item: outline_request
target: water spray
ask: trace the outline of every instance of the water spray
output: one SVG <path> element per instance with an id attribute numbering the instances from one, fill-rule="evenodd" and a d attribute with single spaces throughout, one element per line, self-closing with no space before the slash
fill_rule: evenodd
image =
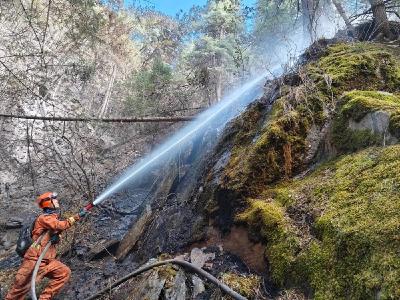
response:
<path id="1" fill-rule="evenodd" d="M 282 71 L 282 67 L 278 67 L 264 73 L 236 90 L 225 97 L 223 101 L 202 113 L 192 122 L 187 126 L 180 130 L 159 147 L 130 168 L 115 182 L 104 191 L 91 203 L 86 204 L 82 210 L 88 212 L 124 187 L 137 176 L 154 164 L 182 143 L 188 141 L 194 134 L 198 132 L 223 112 L 229 108 L 234 104 L 238 104 L 238 112 L 257 97 L 242 99 L 246 94 L 260 84 L 267 78 L 279 75 Z M 113 287 L 117 286 L 123 282 L 153 267 L 169 263 L 177 264 L 193 271 L 201 275 L 217 285 L 229 295 L 236 299 L 240 300 L 247 299 L 236 293 L 203 270 L 199 270 L 194 266 L 187 262 L 176 260 L 167 260 L 169 261 L 159 262 L 139 269 L 134 272 L 129 274 L 108 288 L 103 290 L 92 297 L 87 299 L 95 299 L 102 294 L 109 291 Z M 31 281 L 31 292 L 33 300 L 37 300 L 35 289 L 36 277 L 42 260 L 50 246 L 52 242 L 48 242 L 43 250 L 35 266 Z M 296 58 L 300 53 L 308 45 L 300 43 L 299 48 L 296 47 L 294 55 Z M 223 122 L 224 125 L 229 121 L 230 117 Z M 299 38 L 296 38 L 295 46 L 299 42 Z M 282 51 L 281 55 L 287 51 Z M 279 61 L 283 57 L 278 57 Z"/>
<path id="2" fill-rule="evenodd" d="M 231 93 L 224 98 L 224 100 L 202 113 L 190 124 L 180 130 L 159 147 L 130 168 L 113 184 L 111 185 L 97 197 L 93 203 L 94 207 L 99 204 L 109 197 L 123 188 L 137 176 L 150 167 L 156 164 L 160 159 L 164 157 L 174 149 L 184 142 L 186 142 L 207 125 L 213 121 L 224 112 L 236 105 L 237 113 L 241 110 L 248 104 L 253 101 L 258 95 L 251 97 L 245 97 L 247 93 L 253 90 L 257 85 L 261 85 L 267 76 L 279 72 L 282 68 L 275 68 L 272 72 L 268 71 L 257 77 Z M 224 124 L 230 120 L 225 120 Z"/>
<path id="3" fill-rule="evenodd" d="M 223 101 L 201 113 L 193 122 L 180 130 L 159 147 L 130 168 L 113 184 L 104 191 L 91 203 L 86 204 L 82 210 L 89 213 L 93 208 L 121 189 L 136 176 L 157 162 L 172 150 L 178 147 L 181 143 L 186 142 L 196 133 L 203 129 L 208 124 L 219 116 L 223 112 L 227 110 L 236 104 L 236 115 L 247 105 L 261 95 L 262 89 L 259 89 L 256 95 L 253 94 L 249 97 L 245 97 L 247 93 L 262 83 L 268 78 L 278 75 L 282 72 L 282 67 L 277 67 L 270 71 L 270 70 L 257 77 L 231 93 L 225 97 Z M 31 280 L 31 294 L 33 300 L 37 300 L 35 288 L 37 273 L 42 260 L 50 246 L 50 240 L 42 252 L 36 264 Z M 210 277 L 204 276 L 207 278 L 216 284 L 235 299 L 244 300 L 245 298 L 231 290 L 226 285 L 220 285 L 218 279 L 214 282 L 212 277 L 209 273 Z M 169 263 L 185 264 L 186 267 L 194 269 L 190 263 L 177 261 L 179 262 L 172 261 L 162 262 L 160 264 Z M 220 126 L 226 124 L 235 114 L 225 119 Z M 201 272 L 207 273 L 202 270 L 193 270 L 198 273 Z"/>
<path id="4" fill-rule="evenodd" d="M 238 113 L 246 105 L 255 99 L 255 97 L 245 98 L 244 102 L 242 98 L 247 93 L 263 82 L 270 72 L 265 73 L 252 80 L 226 97 L 223 101 L 202 113 L 190 124 L 179 131 L 158 148 L 138 163 L 134 165 L 117 181 L 96 198 L 95 202 L 86 204 L 82 210 L 88 212 L 119 190 L 141 172 L 145 170 L 183 142 L 187 141 L 196 133 L 202 129 L 223 112 L 229 108 L 234 104 L 238 104 Z M 31 279 L 31 295 L 33 300 L 37 300 L 36 293 L 36 278 L 41 263 L 51 245 L 51 240 L 46 245 L 36 263 Z M 208 279 L 220 286 L 235 299 L 246 299 L 233 291 L 224 285 L 220 285 L 219 281 L 214 278 Z M 197 273 L 202 272 L 207 273 L 202 270 L 196 270 Z M 187 268 L 192 264 L 187 263 Z M 224 124 L 229 120 L 225 120 Z M 182 264 L 185 262 L 177 262 Z"/>

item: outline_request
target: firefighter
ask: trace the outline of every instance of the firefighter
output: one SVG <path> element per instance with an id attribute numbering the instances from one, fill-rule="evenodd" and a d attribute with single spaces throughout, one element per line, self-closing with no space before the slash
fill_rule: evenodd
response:
<path id="1" fill-rule="evenodd" d="M 76 215 L 65 220 L 60 220 L 58 211 L 60 207 L 56 193 L 46 192 L 38 197 L 36 202 L 43 212 L 35 221 L 32 233 L 32 239 L 34 242 L 24 255 L 23 261 L 18 271 L 11 289 L 6 296 L 5 300 L 23 300 L 30 288 L 31 277 L 36 263 L 41 253 L 41 251 L 50 240 L 52 244 L 43 259 L 40 266 L 37 278 L 37 282 L 46 277 L 50 279 L 48 284 L 40 296 L 40 300 L 52 299 L 55 294 L 63 287 L 70 277 L 71 271 L 68 267 L 56 259 L 56 245 L 59 240 L 59 234 L 63 231 L 69 228 L 77 221 L 87 214 L 87 210 L 83 209 Z"/>

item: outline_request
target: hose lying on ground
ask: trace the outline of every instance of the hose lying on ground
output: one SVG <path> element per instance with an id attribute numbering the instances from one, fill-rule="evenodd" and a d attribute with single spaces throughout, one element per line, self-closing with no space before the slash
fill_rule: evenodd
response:
<path id="1" fill-rule="evenodd" d="M 31 280 L 31 292 L 32 300 L 37 300 L 36 291 L 36 279 L 39 268 L 44 257 L 51 245 L 51 241 L 49 241 L 46 245 L 38 259 L 35 265 Z"/>
<path id="2" fill-rule="evenodd" d="M 211 282 L 216 285 L 224 292 L 231 297 L 236 300 L 248 300 L 236 292 L 220 281 L 211 274 L 196 266 L 188 262 L 182 260 L 174 259 L 167 260 L 158 262 L 142 267 L 123 277 L 108 287 L 102 290 L 94 295 L 84 300 L 93 300 L 108 292 L 112 289 L 118 286 L 131 278 L 139 275 L 144 272 L 156 267 L 163 265 L 169 264 L 173 264 L 178 265 L 205 278 Z"/>
<path id="3" fill-rule="evenodd" d="M 131 278 L 139 275 L 147 271 L 156 267 L 168 264 L 173 264 L 178 265 L 192 272 L 194 272 L 208 280 L 220 288 L 224 292 L 231 297 L 236 300 L 248 300 L 236 292 L 209 273 L 198 267 L 188 262 L 182 260 L 174 259 L 167 260 L 158 262 L 142 267 L 123 277 L 111 285 L 85 300 L 93 300 L 108 292 L 112 289 L 118 286 Z M 37 261 L 32 275 L 31 282 L 31 288 L 32 300 L 37 300 L 36 291 L 36 279 L 39 268 L 42 260 L 51 245 L 51 241 L 49 241 L 42 252 Z"/>

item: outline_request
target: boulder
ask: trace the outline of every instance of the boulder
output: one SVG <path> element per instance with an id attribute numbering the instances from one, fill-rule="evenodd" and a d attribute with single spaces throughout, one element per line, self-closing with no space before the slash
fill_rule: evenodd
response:
<path id="1" fill-rule="evenodd" d="M 170 287 L 165 288 L 165 298 L 168 299 L 181 300 L 185 300 L 186 298 L 187 293 L 186 278 L 185 272 L 183 270 L 179 270 L 173 279 L 164 286 L 168 286 L 167 285 Z"/>
<path id="2" fill-rule="evenodd" d="M 193 248 L 191 251 L 190 257 L 191 263 L 200 268 L 204 268 L 203 267 L 207 261 L 212 260 L 215 258 L 215 254 L 213 253 L 204 253 L 201 249 L 197 248 Z"/>
<path id="3" fill-rule="evenodd" d="M 395 144 L 399 141 L 397 138 L 390 134 L 389 130 L 390 118 L 390 113 L 383 111 L 376 111 L 367 114 L 358 122 L 351 119 L 349 121 L 349 129 L 356 130 L 364 130 L 368 129 L 372 133 L 376 135 L 382 136 L 382 145 L 390 145 Z"/>

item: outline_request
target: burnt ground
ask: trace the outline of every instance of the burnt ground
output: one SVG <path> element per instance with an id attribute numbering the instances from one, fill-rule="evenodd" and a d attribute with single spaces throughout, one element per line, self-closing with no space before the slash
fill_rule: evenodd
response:
<path id="1" fill-rule="evenodd" d="M 149 179 L 141 182 L 141 186 L 126 193 L 117 195 L 94 210 L 92 214 L 72 233 L 67 233 L 67 239 L 72 238 L 74 242 L 62 251 L 61 260 L 71 267 L 73 274 L 70 282 L 56 299 L 83 299 L 146 262 L 163 254 L 178 255 L 185 253 L 200 243 L 204 243 L 208 249 L 214 249 L 216 256 L 213 266 L 209 271 L 216 276 L 222 272 L 233 271 L 243 274 L 250 274 L 253 255 L 260 258 L 254 264 L 262 264 L 261 270 L 267 270 L 263 257 L 263 248 L 254 244 L 254 252 L 247 252 L 244 245 L 237 245 L 235 237 L 224 242 L 224 238 L 215 240 L 209 234 L 209 229 L 215 224 L 229 224 L 224 226 L 222 235 L 229 235 L 229 229 L 225 228 L 232 225 L 232 212 L 213 217 L 209 213 L 209 204 L 215 202 L 230 203 L 232 196 L 228 193 L 222 193 L 218 187 L 221 171 L 228 160 L 223 158 L 223 153 L 228 153 L 232 144 L 228 138 L 232 129 L 228 125 L 225 134 L 217 125 L 210 130 L 206 130 L 200 138 L 193 141 L 190 146 L 182 150 L 181 155 L 170 164 L 166 164 L 162 171 L 155 172 Z M 117 260 L 116 255 L 123 240 L 133 230 L 144 209 L 144 203 L 152 207 L 152 214 L 139 238 L 139 243 L 133 242 L 127 252 L 128 255 Z M 18 260 L 9 257 L 0 262 L 0 270 L 7 271 L 18 265 Z M 274 287 L 267 283 L 265 288 L 272 294 Z M 227 247 L 224 251 L 217 248 L 221 243 Z M 268 274 L 260 273 L 264 278 L 268 278 Z M 218 144 L 220 139 L 226 142 Z M 272 100 L 268 98 L 259 101 Z"/>
<path id="2" fill-rule="evenodd" d="M 211 129 L 204 131 L 202 136 L 192 142 L 186 149 L 182 149 L 180 156 L 160 170 L 154 172 L 129 191 L 115 196 L 97 207 L 89 217 L 72 230 L 65 233 L 66 237 L 71 243 L 61 249 L 61 260 L 72 269 L 72 278 L 61 294 L 55 299 L 83 299 L 133 270 L 150 259 L 166 254 L 175 256 L 190 252 L 193 247 L 203 243 L 207 250 L 216 252 L 216 257 L 209 271 L 216 276 L 223 272 L 232 271 L 242 274 L 250 274 L 252 264 L 263 264 L 263 247 L 254 245 L 254 252 L 248 251 L 246 245 L 238 244 L 234 237 L 214 239 L 210 231 L 214 224 L 232 224 L 232 213 L 222 214 L 216 219 L 209 216 L 208 205 L 216 200 L 226 202 L 231 195 L 222 193 L 218 188 L 219 177 L 227 159 L 221 159 L 221 154 L 228 153 L 232 144 L 226 138 L 232 129 L 228 126 L 225 133 L 219 126 L 211 126 Z M 125 241 L 130 232 L 135 230 L 136 224 L 145 209 L 145 205 L 150 205 L 152 213 L 143 231 L 139 233 L 139 241 Z M 19 264 L 19 260 L 14 256 L 10 256 L 11 252 L 0 263 L 0 273 L 11 273 Z M 126 256 L 116 258 L 122 241 L 129 245 Z M 211 286 L 200 299 L 210 299 L 209 291 L 214 292 Z M 274 289 L 272 285 L 266 283 L 265 287 L 271 294 Z M 254 97 L 259 93 L 252 92 L 250 96 Z M 218 144 L 221 138 L 227 143 Z M 268 274 L 258 273 L 267 279 Z M 229 230 L 225 229 L 223 234 L 229 234 Z M 267 269 L 260 266 L 261 271 Z M 5 294 L 5 287 L 1 292 Z"/>

